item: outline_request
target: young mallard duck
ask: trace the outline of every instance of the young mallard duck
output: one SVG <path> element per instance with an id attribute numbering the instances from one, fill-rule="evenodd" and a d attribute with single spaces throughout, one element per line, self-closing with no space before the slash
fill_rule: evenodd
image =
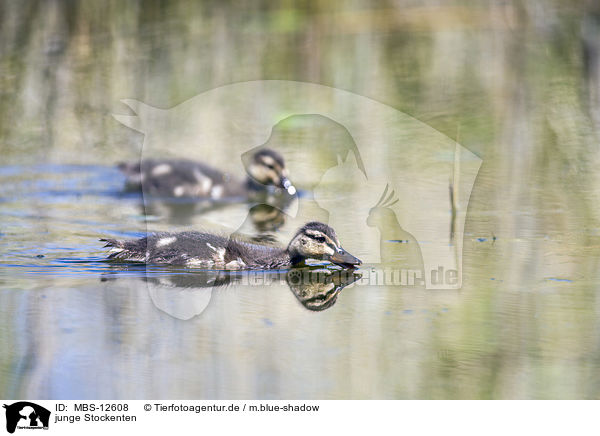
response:
<path id="1" fill-rule="evenodd" d="M 109 259 L 150 263 L 180 265 L 210 269 L 240 270 L 245 269 L 281 269 L 303 265 L 307 259 L 325 260 L 344 267 L 352 267 L 360 265 L 362 261 L 343 250 L 333 228 L 319 222 L 310 222 L 299 229 L 286 248 L 258 244 L 201 232 L 157 233 L 136 240 L 122 241 L 111 239 L 100 239 L 106 243 L 105 247 L 111 247 Z"/>
<path id="2" fill-rule="evenodd" d="M 216 200 L 249 195 L 266 189 L 270 186 L 282 189 L 290 195 L 296 194 L 296 189 L 288 179 L 284 161 L 281 155 L 270 149 L 262 149 L 255 153 L 246 168 L 249 174 L 244 181 L 234 179 L 228 174 L 200 162 L 185 160 L 146 160 L 134 163 L 121 163 L 118 167 L 126 176 L 126 190 L 134 191 L 143 189 L 146 194 L 164 197 L 195 198 L 208 198 Z"/>

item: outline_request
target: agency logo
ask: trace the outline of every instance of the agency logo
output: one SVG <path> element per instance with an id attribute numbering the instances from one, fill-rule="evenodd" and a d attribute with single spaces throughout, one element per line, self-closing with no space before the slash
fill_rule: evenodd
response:
<path id="1" fill-rule="evenodd" d="M 112 115 L 122 124 L 144 134 L 140 159 L 119 166 L 126 179 L 125 189 L 141 193 L 142 215 L 161 217 L 177 225 L 192 226 L 197 217 L 231 205 L 231 201 L 224 201 L 229 190 L 252 205 L 246 213 L 221 214 L 219 218 L 207 218 L 235 231 L 229 235 L 234 242 L 238 235 L 257 235 L 257 243 L 277 241 L 287 244 L 301 225 L 311 221 L 319 221 L 332 227 L 348 251 L 362 260 L 360 284 L 458 290 L 462 287 L 462 262 L 464 231 L 471 193 L 482 162 L 481 158 L 435 128 L 390 106 L 350 92 L 313 83 L 273 80 L 259 80 L 230 84 L 204 92 L 173 107 L 161 109 L 130 98 L 121 101 L 132 110 L 128 114 Z M 193 274 L 194 284 L 173 275 L 145 278 L 149 294 L 157 308 L 179 319 L 189 319 L 201 313 L 210 303 L 212 288 L 237 280 L 238 276 L 202 275 Z M 322 295 L 338 287 L 334 282 L 325 285 L 308 282 L 308 288 L 291 285 L 293 293 Z M 218 168 L 236 168 L 238 178 L 221 176 L 206 169 L 205 163 Z M 214 247 L 215 256 L 225 255 L 227 247 Z M 150 254 L 145 245 L 139 254 L 141 261 Z M 237 155 L 241 158 L 237 165 L 231 162 Z M 165 239 L 162 243 L 169 245 L 175 240 Z M 257 275 L 241 275 L 252 280 Z M 324 304 L 312 307 L 331 307 Z"/>
<path id="2" fill-rule="evenodd" d="M 2 405 L 6 410 L 6 430 L 10 433 L 14 433 L 16 429 L 48 429 L 50 416 L 51 412 L 43 407 L 31 402 L 22 401 L 7 405 Z"/>

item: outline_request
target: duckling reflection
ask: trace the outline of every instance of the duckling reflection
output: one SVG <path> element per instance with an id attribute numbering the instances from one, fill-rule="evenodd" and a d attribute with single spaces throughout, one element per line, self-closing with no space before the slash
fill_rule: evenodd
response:
<path id="1" fill-rule="evenodd" d="M 171 199 L 163 200 L 155 198 L 147 198 L 140 203 L 140 213 L 147 218 L 152 217 L 159 217 L 166 220 L 169 224 L 178 225 L 193 225 L 193 217 L 204 214 L 216 209 L 220 209 L 226 207 L 229 203 L 222 202 L 216 203 L 210 200 L 204 201 L 197 201 L 186 199 L 179 201 L 175 201 Z"/>
<path id="2" fill-rule="evenodd" d="M 153 198 L 149 198 L 139 204 L 141 215 L 148 217 L 159 217 L 172 225 L 194 225 L 194 218 L 210 212 L 236 206 L 240 203 L 232 202 L 227 202 L 185 200 L 178 201 L 172 200 L 164 201 Z M 295 200 L 292 196 L 278 196 L 263 198 L 263 203 L 251 204 L 246 218 L 238 232 L 249 234 L 273 233 L 285 224 L 288 211 Z"/>
<path id="3" fill-rule="evenodd" d="M 221 291 L 231 286 L 241 288 L 257 286 L 261 287 L 286 284 L 301 304 L 309 311 L 322 311 L 334 306 L 342 289 L 361 278 L 361 274 L 354 271 L 302 268 L 289 271 L 246 273 L 238 273 L 227 271 L 199 271 L 186 273 L 168 272 L 168 270 L 150 272 L 144 277 L 137 276 L 136 282 L 146 289 L 155 307 L 173 317 L 182 320 L 189 320 L 203 313 L 209 305 L 214 290 Z M 120 273 L 101 278 L 104 281 L 125 278 L 127 274 Z"/>
<path id="4" fill-rule="evenodd" d="M 260 243 L 276 243 L 277 239 L 275 233 L 285 224 L 288 217 L 288 211 L 292 202 L 297 202 L 296 197 L 282 197 L 272 203 L 255 204 L 249 209 L 247 217 L 237 230 L 231 236 L 232 238 L 241 237 L 244 235 L 253 235 L 249 240 Z"/>
<path id="5" fill-rule="evenodd" d="M 252 207 L 249 212 L 249 215 L 255 229 L 259 232 L 263 233 L 270 232 L 274 232 L 284 225 L 285 221 L 285 215 L 282 210 L 274 206 L 267 204 L 259 204 Z"/>
<path id="6" fill-rule="evenodd" d="M 330 308 L 335 304 L 342 289 L 353 283 L 363 276 L 356 271 L 346 270 L 333 271 L 325 269 L 313 271 L 307 269 L 299 270 L 291 270 L 286 275 L 286 280 L 291 290 L 302 305 L 307 309 L 313 311 L 322 311 Z"/>

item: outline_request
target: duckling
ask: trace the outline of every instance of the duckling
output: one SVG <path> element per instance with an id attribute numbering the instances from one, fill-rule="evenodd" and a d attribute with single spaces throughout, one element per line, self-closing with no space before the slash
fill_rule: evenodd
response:
<path id="1" fill-rule="evenodd" d="M 144 193 L 155 196 L 185 198 L 209 198 L 215 200 L 251 195 L 258 192 L 267 190 L 270 185 L 281 189 L 292 195 L 296 194 L 296 189 L 288 178 L 284 160 L 280 154 L 270 149 L 261 149 L 254 154 L 248 163 L 246 168 L 249 174 L 245 181 L 233 179 L 230 175 L 200 162 L 185 160 L 146 160 L 134 163 L 121 163 L 117 166 L 126 176 L 125 190 L 130 191 L 138 191 L 143 189 Z"/>
<path id="2" fill-rule="evenodd" d="M 325 260 L 346 268 L 352 268 L 361 264 L 360 260 L 344 250 L 332 228 L 320 222 L 309 222 L 299 229 L 286 248 L 259 244 L 202 232 L 160 233 L 152 234 L 139 239 L 126 241 L 111 239 L 100 239 L 106 243 L 105 247 L 111 247 L 108 258 L 118 260 L 162 264 L 183 265 L 189 267 L 232 270 L 283 269 L 305 265 L 306 259 Z"/>

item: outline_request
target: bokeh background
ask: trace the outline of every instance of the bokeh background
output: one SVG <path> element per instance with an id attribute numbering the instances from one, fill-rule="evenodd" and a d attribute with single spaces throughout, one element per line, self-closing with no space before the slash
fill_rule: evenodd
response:
<path id="1" fill-rule="evenodd" d="M 600 83 L 600 3 L 590 0 L 424 1 L 343 2 L 113 1 L 2 1 L 0 11 L 0 398 L 600 398 L 600 314 L 598 261 L 600 253 L 599 175 Z M 382 102 L 423 121 L 484 159 L 472 193 L 464 235 L 463 286 L 460 291 L 429 291 L 380 286 L 350 286 L 341 292 L 335 305 L 319 313 L 305 310 L 285 284 L 260 288 L 235 286 L 213 290 L 209 305 L 200 315 L 184 322 L 161 308 L 148 290 L 145 273 L 113 271 L 100 261 L 104 253 L 96 241 L 99 235 L 137 236 L 151 226 L 170 229 L 208 219 L 206 214 L 178 224 L 159 212 L 144 215 L 137 199 L 118 195 L 124 179 L 114 168 L 115 162 L 139 159 L 144 136 L 118 123 L 110 114 L 131 112 L 119 100 L 130 97 L 160 108 L 169 108 L 210 89 L 237 81 L 279 79 L 313 82 L 345 90 Z M 212 215 L 213 221 L 247 214 L 242 204 Z M 367 151 L 393 157 L 393 148 Z M 228 160 L 215 149 L 215 161 Z"/>

